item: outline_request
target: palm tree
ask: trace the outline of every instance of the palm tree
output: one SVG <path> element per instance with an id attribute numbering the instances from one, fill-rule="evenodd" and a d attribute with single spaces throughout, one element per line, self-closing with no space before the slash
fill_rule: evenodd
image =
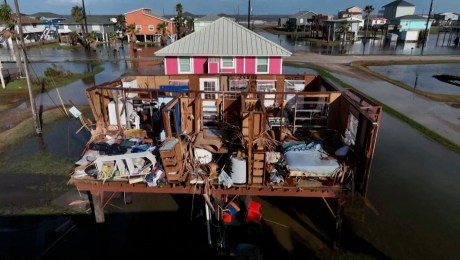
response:
<path id="1" fill-rule="evenodd" d="M 371 14 L 374 10 L 373 6 L 371 5 L 366 5 L 363 11 L 366 13 L 367 24 L 366 25 L 365 37 L 367 38 L 369 23 L 370 16 Z"/>
<path id="2" fill-rule="evenodd" d="M 0 23 L 4 25 L 5 28 L 0 32 L 0 35 L 4 40 L 11 39 L 13 48 L 13 51 L 16 62 L 19 72 L 20 75 L 22 75 L 22 63 L 21 61 L 19 48 L 17 40 L 18 40 L 18 34 L 15 28 L 16 24 L 16 20 L 15 19 L 12 15 L 10 6 L 7 4 L 2 4 L 0 7 Z"/>
<path id="3" fill-rule="evenodd" d="M 112 32 L 108 33 L 108 39 L 109 43 L 113 50 L 116 50 L 116 34 L 115 32 Z"/>
<path id="4" fill-rule="evenodd" d="M 194 32 L 194 19 L 193 17 L 190 17 L 186 18 L 186 24 L 187 30 L 187 34 L 189 34 L 193 32 Z"/>
<path id="5" fill-rule="evenodd" d="M 76 46 L 77 44 L 78 38 L 78 34 L 75 32 L 73 31 L 69 33 L 70 44 L 73 46 Z"/>
<path id="6" fill-rule="evenodd" d="M 182 16 L 183 11 L 183 7 L 181 3 L 177 3 L 175 8 L 177 13 L 176 17 L 175 18 L 176 25 L 178 37 L 177 37 L 178 39 L 182 38 L 184 33 L 183 30 L 184 24 L 184 20 Z"/>
<path id="7" fill-rule="evenodd" d="M 84 45 L 86 45 L 87 44 L 86 39 L 86 33 L 84 25 L 85 17 L 82 8 L 78 6 L 74 6 L 71 10 L 71 14 L 75 21 L 80 24 L 81 30 L 81 31 L 83 38 Z"/>
<path id="8" fill-rule="evenodd" d="M 126 33 L 127 28 L 126 27 L 126 20 L 124 15 L 121 14 L 117 16 L 116 21 L 117 19 L 116 25 L 118 29 L 121 33 L 121 48 L 124 49 L 123 45 L 124 39 L 124 37 Z"/>
<path id="9" fill-rule="evenodd" d="M 96 49 L 98 44 L 98 36 L 96 32 L 95 31 L 91 31 L 93 32 L 88 33 L 86 39 L 88 41 L 89 45 L 92 49 Z"/>
<path id="10" fill-rule="evenodd" d="M 346 20 L 345 20 L 341 22 L 340 27 L 339 26 L 341 33 L 342 31 L 342 50 L 344 49 L 344 45 L 346 40 L 346 37 L 349 31 L 349 22 Z"/>
<path id="11" fill-rule="evenodd" d="M 128 36 L 128 42 L 131 43 L 136 42 L 137 38 L 136 39 L 136 34 L 138 30 L 136 28 L 136 24 L 134 23 L 127 25 L 126 30 L 126 32 Z"/>
<path id="12" fill-rule="evenodd" d="M 157 33 L 160 33 L 161 35 L 160 41 L 160 45 L 163 47 L 167 45 L 167 32 L 168 32 L 167 28 L 167 24 L 168 23 L 164 22 L 160 24 L 158 24 L 157 29 Z"/>

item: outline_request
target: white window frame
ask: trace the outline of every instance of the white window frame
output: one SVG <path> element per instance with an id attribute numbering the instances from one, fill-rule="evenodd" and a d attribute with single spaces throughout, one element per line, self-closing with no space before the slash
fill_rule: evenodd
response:
<path id="1" fill-rule="evenodd" d="M 150 31 L 154 31 L 154 27 L 155 29 L 154 25 L 148 25 L 148 30 Z"/>
<path id="2" fill-rule="evenodd" d="M 234 57 L 221 57 L 221 61 L 220 65 L 221 69 L 234 69 L 235 67 L 235 61 Z M 225 62 L 230 62 L 230 58 L 232 63 L 231 66 L 224 66 Z"/>
<path id="3" fill-rule="evenodd" d="M 193 69 L 192 64 L 193 66 L 192 57 L 182 56 L 177 58 L 178 69 L 178 73 L 181 74 L 188 74 L 193 73 Z M 181 70 L 181 59 L 184 59 L 187 58 L 189 59 L 189 69 L 190 70 L 186 71 Z"/>
<path id="4" fill-rule="evenodd" d="M 263 92 L 272 93 L 276 92 L 276 80 L 257 80 L 256 88 L 257 92 Z M 265 94 L 264 97 L 264 105 L 267 107 L 273 106 L 275 101 L 276 95 L 274 94 Z"/>
<path id="5" fill-rule="evenodd" d="M 247 79 L 230 79 L 229 82 L 229 91 L 247 92 L 249 85 L 249 80 Z M 230 98 L 236 98 L 240 95 L 236 93 L 229 93 L 228 96 Z"/>
<path id="6" fill-rule="evenodd" d="M 256 57 L 256 73 L 261 74 L 268 74 L 269 72 L 269 62 L 270 64 L 269 59 L 270 61 L 269 57 Z M 267 60 L 267 65 L 266 63 L 267 69 L 266 71 L 259 71 L 259 59 L 263 59 L 261 58 L 266 58 Z"/>

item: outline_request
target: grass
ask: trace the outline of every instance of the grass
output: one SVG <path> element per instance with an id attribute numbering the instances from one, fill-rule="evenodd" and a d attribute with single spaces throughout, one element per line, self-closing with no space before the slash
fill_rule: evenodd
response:
<path id="1" fill-rule="evenodd" d="M 0 107 L 0 112 L 10 109 L 25 101 L 29 100 L 29 94 L 26 79 L 18 79 L 20 80 L 15 80 L 8 83 L 5 89 L 0 89 L 0 100 L 4 100 Z M 45 84 L 45 89 L 43 90 L 41 84 L 32 84 L 32 92 L 35 94 L 48 90 L 64 86 L 78 80 L 88 78 L 97 74 L 103 71 L 105 69 L 102 67 L 96 67 L 93 71 L 80 74 L 75 74 L 65 77 L 58 77 L 46 78 L 47 82 L 51 82 Z"/>
<path id="2" fill-rule="evenodd" d="M 431 130 L 403 114 L 399 112 L 387 105 L 363 93 L 352 86 L 346 83 L 334 76 L 328 72 L 316 66 L 312 65 L 307 65 L 307 67 L 316 70 L 320 75 L 333 81 L 341 85 L 342 87 L 352 89 L 357 92 L 364 96 L 373 102 L 381 106 L 385 112 L 393 116 L 406 123 L 410 126 L 417 130 L 429 138 L 439 143 L 449 149 L 457 153 L 460 153 L 460 146 L 455 143 Z"/>

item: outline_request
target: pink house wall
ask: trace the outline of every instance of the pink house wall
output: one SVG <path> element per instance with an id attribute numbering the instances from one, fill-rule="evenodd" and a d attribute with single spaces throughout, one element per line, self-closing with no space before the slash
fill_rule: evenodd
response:
<path id="1" fill-rule="evenodd" d="M 281 65 L 282 61 L 281 57 L 270 57 L 269 60 L 269 74 L 280 74 L 282 73 L 281 69 Z"/>
<path id="2" fill-rule="evenodd" d="M 208 73 L 211 74 L 218 74 L 219 72 L 219 63 L 217 62 L 210 62 L 212 63 L 208 63 L 209 70 Z"/>
<path id="3" fill-rule="evenodd" d="M 244 74 L 244 57 L 236 57 L 236 73 L 239 74 Z"/>
<path id="4" fill-rule="evenodd" d="M 224 69 L 220 70 L 220 62 L 214 62 L 208 63 L 208 57 L 193 57 L 193 74 L 212 74 L 225 73 L 248 74 L 256 74 L 256 57 L 236 57 L 235 65 L 235 69 Z M 178 57 L 165 57 L 165 75 L 175 75 L 179 74 L 178 61 Z M 269 70 L 268 74 L 282 74 L 282 57 L 269 57 Z"/>
<path id="5" fill-rule="evenodd" d="M 255 57 L 245 57 L 245 74 L 255 74 L 256 70 L 256 61 Z"/>
<path id="6" fill-rule="evenodd" d="M 194 74 L 205 74 L 210 72 L 208 72 L 207 63 L 207 57 L 193 57 Z"/>
<path id="7" fill-rule="evenodd" d="M 174 75 L 178 74 L 178 61 L 177 57 L 165 57 L 165 74 L 168 75 Z"/>

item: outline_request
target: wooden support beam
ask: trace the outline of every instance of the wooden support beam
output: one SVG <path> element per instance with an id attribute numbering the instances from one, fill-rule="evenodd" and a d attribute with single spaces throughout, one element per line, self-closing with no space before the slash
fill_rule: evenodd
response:
<path id="1" fill-rule="evenodd" d="M 343 215 L 345 202 L 345 198 L 344 197 L 340 197 L 338 198 L 337 199 L 337 210 L 335 215 L 336 217 L 336 230 L 335 235 L 333 248 L 336 250 L 340 249 L 341 247 L 341 240 L 343 221 Z"/>
<path id="2" fill-rule="evenodd" d="M 97 223 L 103 223 L 105 222 L 105 218 L 103 208 L 103 202 L 102 204 L 103 196 L 104 192 L 99 190 L 91 190 L 90 193 L 90 199 L 91 207 Z"/>

